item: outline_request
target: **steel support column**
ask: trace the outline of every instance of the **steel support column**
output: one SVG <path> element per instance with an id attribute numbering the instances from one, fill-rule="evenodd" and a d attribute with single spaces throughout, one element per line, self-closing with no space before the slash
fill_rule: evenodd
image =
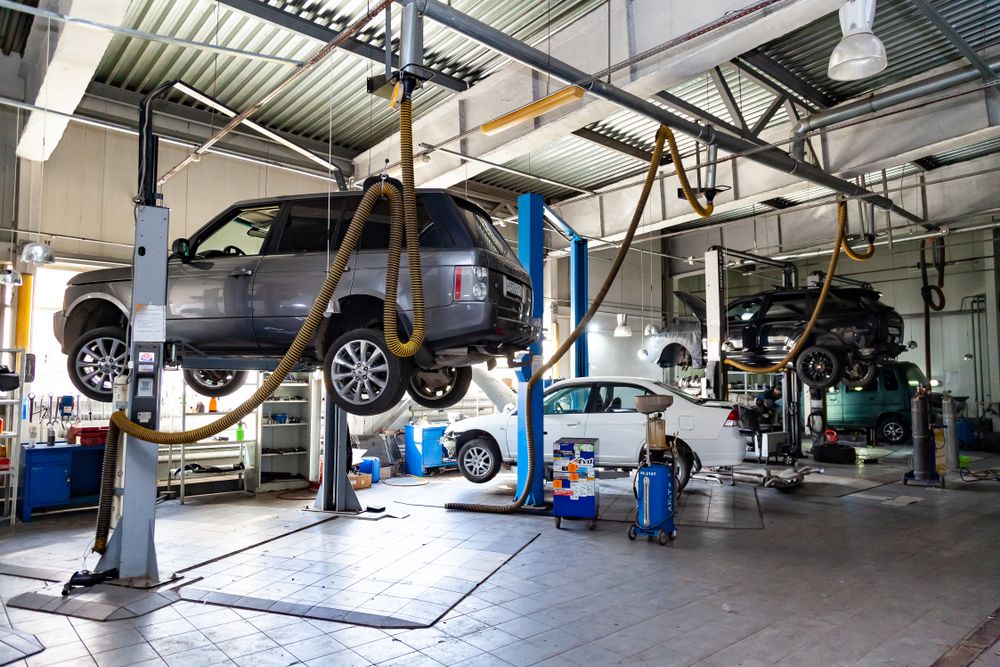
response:
<path id="1" fill-rule="evenodd" d="M 517 452 L 518 457 L 516 498 L 520 497 L 525 488 L 529 489 L 526 506 L 544 506 L 544 467 L 543 389 L 540 382 L 528 393 L 527 383 L 535 369 L 540 368 L 542 363 L 542 346 L 540 337 L 529 347 L 530 363 L 518 369 Z M 544 204 L 542 196 L 537 194 L 523 194 L 518 199 L 518 258 L 528 273 L 531 281 L 532 299 L 531 317 L 535 321 L 540 321 L 543 312 Z M 527 462 L 529 457 L 526 416 L 529 409 L 533 410 L 533 426 L 534 456 L 536 463 L 533 477 L 529 480 Z"/>

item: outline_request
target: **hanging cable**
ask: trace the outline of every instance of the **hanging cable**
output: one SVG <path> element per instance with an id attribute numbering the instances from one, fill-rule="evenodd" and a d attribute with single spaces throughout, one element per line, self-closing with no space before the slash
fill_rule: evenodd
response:
<path id="1" fill-rule="evenodd" d="M 936 312 L 944 309 L 946 302 L 943 290 L 945 273 L 945 245 L 943 237 L 938 236 L 932 239 L 921 239 L 920 245 L 921 295 L 924 304 L 923 323 L 925 358 L 925 378 L 929 388 L 932 378 L 930 335 L 930 314 L 932 310 Z M 930 284 L 928 276 L 928 264 L 926 258 L 926 252 L 929 240 L 932 247 L 933 264 L 937 275 L 935 284 Z"/>
<path id="2" fill-rule="evenodd" d="M 764 367 L 757 367 L 742 363 L 726 358 L 724 363 L 741 371 L 756 373 L 773 373 L 781 371 L 799 352 L 806 344 L 817 322 L 834 277 L 840 253 L 844 243 L 844 233 L 847 216 L 847 201 L 839 201 L 837 212 L 837 230 L 833 253 L 831 255 L 826 274 L 816 304 L 804 330 L 796 342 L 783 359 L 772 365 Z"/>

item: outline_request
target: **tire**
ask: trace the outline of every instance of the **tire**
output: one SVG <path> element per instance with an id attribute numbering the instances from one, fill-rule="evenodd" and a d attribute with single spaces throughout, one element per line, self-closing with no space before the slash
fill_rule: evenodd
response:
<path id="1" fill-rule="evenodd" d="M 229 395 L 238 390 L 245 383 L 247 373 L 243 371 L 196 369 L 182 371 L 185 381 L 191 389 L 206 397 L 221 397 Z"/>
<path id="2" fill-rule="evenodd" d="M 854 448 L 848 446 L 836 444 L 814 446 L 811 451 L 812 458 L 817 462 L 836 464 L 844 464 L 851 465 L 856 462 L 856 452 Z"/>
<path id="3" fill-rule="evenodd" d="M 410 378 L 407 388 L 407 392 L 415 402 L 424 407 L 432 409 L 446 409 L 460 402 L 465 396 L 470 386 L 472 378 L 472 367 L 460 367 L 458 368 L 447 368 L 430 371 L 415 369 Z"/>
<path id="4" fill-rule="evenodd" d="M 82 395 L 99 402 L 111 402 L 113 398 L 113 384 L 116 377 L 127 374 L 129 351 L 124 330 L 116 326 L 107 326 L 88 331 L 74 343 L 67 357 L 67 370 L 72 383 Z"/>
<path id="5" fill-rule="evenodd" d="M 905 441 L 909 438 L 909 429 L 905 422 L 897 415 L 889 415 L 881 418 L 878 423 L 876 431 L 876 437 L 877 441 L 892 445 L 897 445 Z"/>
<path id="6" fill-rule="evenodd" d="M 323 362 L 324 380 L 328 394 L 339 407 L 351 414 L 369 416 L 385 412 L 398 404 L 406 390 L 409 376 L 409 362 L 392 354 L 389 350 L 382 333 L 373 329 L 364 328 L 347 332 L 335 339 L 327 351 Z"/>
<path id="7" fill-rule="evenodd" d="M 670 540 L 670 535 L 665 529 L 661 529 L 657 531 L 656 539 L 657 543 L 662 546 L 666 545 Z"/>
<path id="8" fill-rule="evenodd" d="M 494 443 L 483 438 L 475 438 L 462 445 L 458 454 L 458 466 L 460 471 L 466 479 L 474 483 L 485 483 L 494 478 L 499 471 L 502 463 L 499 447 Z"/>
<path id="9" fill-rule="evenodd" d="M 634 541 L 637 537 L 637 527 L 633 524 L 628 527 L 627 532 L 628 539 Z"/>
<path id="10" fill-rule="evenodd" d="M 877 368 L 874 362 L 857 360 L 853 363 L 849 362 L 844 365 L 843 376 L 843 383 L 849 388 L 856 388 L 863 387 L 873 380 L 877 372 Z"/>
<path id="11" fill-rule="evenodd" d="M 843 375 L 843 363 L 839 355 L 831 348 L 817 345 L 808 347 L 799 354 L 795 364 L 797 374 L 803 383 L 812 388 L 825 389 L 839 382 Z"/>

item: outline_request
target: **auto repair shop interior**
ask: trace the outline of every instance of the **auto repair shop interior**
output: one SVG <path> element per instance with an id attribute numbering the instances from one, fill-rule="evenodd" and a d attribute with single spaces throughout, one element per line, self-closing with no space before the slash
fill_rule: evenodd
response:
<path id="1" fill-rule="evenodd" d="M 884 665 L 1000 666 L 1000 0 L 0 0 L 0 665 Z"/>

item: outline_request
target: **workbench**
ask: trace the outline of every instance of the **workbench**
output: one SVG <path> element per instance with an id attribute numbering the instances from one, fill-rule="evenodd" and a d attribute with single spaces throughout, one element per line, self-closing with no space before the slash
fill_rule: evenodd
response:
<path id="1" fill-rule="evenodd" d="M 52 446 L 41 443 L 32 447 L 22 443 L 20 462 L 20 502 L 18 506 L 18 515 L 23 522 L 29 522 L 35 509 L 62 509 L 94 506 L 98 503 L 101 473 L 105 449 L 104 445 L 82 446 L 58 442 Z"/>

